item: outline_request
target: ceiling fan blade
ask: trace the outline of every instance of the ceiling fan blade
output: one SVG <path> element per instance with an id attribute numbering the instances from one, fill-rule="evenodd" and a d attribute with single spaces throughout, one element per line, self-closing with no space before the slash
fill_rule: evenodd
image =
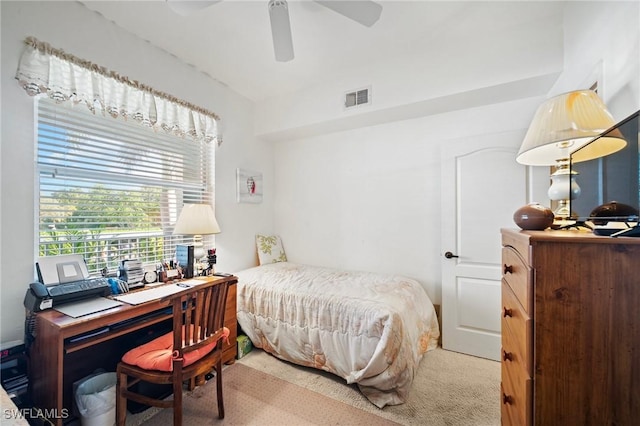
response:
<path id="1" fill-rule="evenodd" d="M 223 0 L 166 0 L 169 7 L 175 12 L 183 16 L 186 16 L 219 2 Z"/>
<path id="2" fill-rule="evenodd" d="M 324 6 L 332 10 L 365 26 L 370 27 L 379 20 L 382 10 L 382 6 L 374 1 L 364 0 L 341 1 L 314 0 L 315 2 Z"/>
<path id="3" fill-rule="evenodd" d="M 283 0 L 270 0 L 268 6 L 271 24 L 271 29 L 276 60 L 280 62 L 286 62 L 292 60 L 294 57 L 292 38 L 287 1 Z"/>

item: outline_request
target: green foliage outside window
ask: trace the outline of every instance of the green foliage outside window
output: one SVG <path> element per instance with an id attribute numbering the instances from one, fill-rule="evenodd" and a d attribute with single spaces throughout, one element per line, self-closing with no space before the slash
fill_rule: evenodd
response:
<path id="1" fill-rule="evenodd" d="M 164 246 L 164 239 L 160 216 L 160 204 L 162 192 L 159 188 L 146 188 L 128 191 L 107 188 L 102 185 L 97 185 L 87 190 L 65 189 L 51 193 L 49 197 L 41 197 L 40 206 L 46 210 L 41 212 L 39 256 L 49 256 L 73 254 L 84 254 L 90 273 L 95 273 L 103 268 L 116 269 L 119 261 L 125 258 L 139 259 L 146 263 L 158 263 L 163 260 Z"/>

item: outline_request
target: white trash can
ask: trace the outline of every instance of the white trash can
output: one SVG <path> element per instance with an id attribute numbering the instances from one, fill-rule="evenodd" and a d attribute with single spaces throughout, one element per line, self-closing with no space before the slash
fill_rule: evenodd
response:
<path id="1" fill-rule="evenodd" d="M 78 385 L 75 396 L 82 426 L 112 426 L 116 424 L 116 390 L 117 376 L 115 372 L 109 372 L 96 375 L 89 378 Z"/>

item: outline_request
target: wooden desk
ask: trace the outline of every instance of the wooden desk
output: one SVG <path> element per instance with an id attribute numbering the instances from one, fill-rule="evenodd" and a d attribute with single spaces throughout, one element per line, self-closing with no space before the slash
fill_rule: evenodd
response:
<path id="1" fill-rule="evenodd" d="M 51 416 L 50 420 L 59 425 L 72 416 L 73 398 L 73 383 L 91 374 L 100 367 L 106 371 L 115 371 L 117 363 L 125 352 L 144 341 L 171 330 L 171 313 L 167 312 L 168 303 L 157 300 L 138 305 L 125 304 L 111 309 L 77 318 L 73 318 L 54 310 L 49 310 L 38 313 L 35 322 L 35 339 L 29 351 L 29 377 L 34 407 L 44 410 Z M 218 280 L 225 280 L 230 283 L 225 314 L 225 324 L 231 331 L 229 341 L 224 350 L 223 362 L 232 364 L 235 360 L 237 349 L 236 289 L 237 277 L 209 277 Z M 109 331 L 72 343 L 71 339 L 109 326 Z M 112 325 L 133 319 L 140 319 L 117 328 Z"/>

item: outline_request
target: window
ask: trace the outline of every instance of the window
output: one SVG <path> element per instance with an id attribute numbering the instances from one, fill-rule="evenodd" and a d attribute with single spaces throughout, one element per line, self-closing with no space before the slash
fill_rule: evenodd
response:
<path id="1" fill-rule="evenodd" d="M 36 211 L 38 215 L 38 257 L 71 254 L 83 254 L 91 274 L 97 274 L 104 268 L 115 271 L 122 259 L 139 259 L 146 265 L 153 265 L 174 258 L 176 244 L 191 243 L 191 237 L 172 235 L 174 225 L 184 203 L 211 203 L 213 198 L 214 148 L 209 144 L 154 131 L 130 119 L 105 117 L 99 112 L 93 114 L 84 106 L 75 108 L 54 102 L 44 96 L 37 101 L 37 163 L 39 194 Z"/>

